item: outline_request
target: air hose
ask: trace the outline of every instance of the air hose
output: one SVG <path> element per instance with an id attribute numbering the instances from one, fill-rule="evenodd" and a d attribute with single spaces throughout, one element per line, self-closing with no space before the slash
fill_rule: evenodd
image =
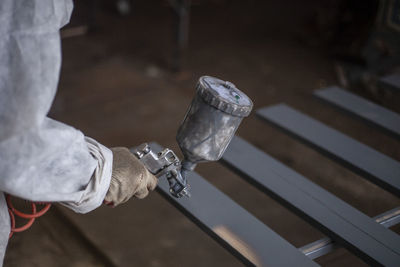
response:
<path id="1" fill-rule="evenodd" d="M 50 209 L 51 205 L 50 203 L 34 202 L 28 201 L 26 201 L 30 203 L 32 213 L 28 214 L 20 211 L 15 208 L 11 200 L 12 196 L 7 194 L 6 196 L 6 200 L 10 217 L 11 224 L 11 228 L 9 238 L 11 238 L 14 233 L 17 232 L 21 232 L 26 230 L 30 228 L 34 222 L 36 218 L 40 217 L 43 215 Z M 27 223 L 19 227 L 16 227 L 16 216 L 20 217 L 21 218 L 26 219 L 29 221 Z M 37 211 L 37 206 L 35 205 L 44 205 L 44 206 L 41 210 Z"/>

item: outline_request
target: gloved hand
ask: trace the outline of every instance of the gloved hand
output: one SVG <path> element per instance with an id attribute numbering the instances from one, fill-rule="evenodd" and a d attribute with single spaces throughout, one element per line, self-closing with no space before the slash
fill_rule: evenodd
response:
<path id="1" fill-rule="evenodd" d="M 147 196 L 150 190 L 154 190 L 157 184 L 157 178 L 149 172 L 141 162 L 125 147 L 110 148 L 113 153 L 113 163 L 112 176 L 109 189 L 104 200 L 107 204 L 109 203 L 116 206 L 129 200 L 132 196 L 141 199 Z"/>

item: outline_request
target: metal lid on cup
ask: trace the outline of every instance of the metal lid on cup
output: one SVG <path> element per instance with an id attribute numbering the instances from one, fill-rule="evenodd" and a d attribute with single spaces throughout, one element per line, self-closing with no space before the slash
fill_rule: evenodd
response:
<path id="1" fill-rule="evenodd" d="M 244 117 L 248 116 L 252 110 L 253 104 L 250 98 L 237 88 L 233 83 L 209 76 L 202 76 L 199 80 L 197 87 L 197 92 L 202 99 L 208 104 L 224 112 L 235 116 Z"/>

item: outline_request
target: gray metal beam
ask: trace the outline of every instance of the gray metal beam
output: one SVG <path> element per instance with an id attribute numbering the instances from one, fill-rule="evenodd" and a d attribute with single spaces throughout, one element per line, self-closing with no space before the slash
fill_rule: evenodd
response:
<path id="1" fill-rule="evenodd" d="M 299 250 L 303 253 L 308 257 L 312 259 L 315 259 L 322 256 L 327 254 L 340 247 L 331 239 L 327 237 L 321 239 L 299 248 Z"/>
<path id="2" fill-rule="evenodd" d="M 310 258 L 314 259 L 329 253 L 338 247 L 332 239 L 326 237 L 299 248 L 300 251 Z M 374 217 L 375 221 L 380 224 L 387 228 L 400 223 L 400 207 L 396 208 Z"/>
<path id="3" fill-rule="evenodd" d="M 311 146 L 349 168 L 353 171 L 394 194 L 400 197 L 400 162 L 393 159 L 369 147 L 310 117 L 284 104 L 280 104 L 271 107 L 263 108 L 257 111 L 257 115 L 295 137 L 306 144 Z"/>
<path id="4" fill-rule="evenodd" d="M 388 228 L 397 224 L 400 223 L 400 207 L 393 209 L 377 216 L 375 217 L 374 218 L 377 223 L 379 223 L 385 227 Z"/>
<path id="5" fill-rule="evenodd" d="M 346 247 L 351 251 L 369 263 L 390 266 L 396 266 L 400 261 L 400 237 L 394 233 L 373 221 L 372 219 L 309 180 L 284 165 L 239 137 L 234 138 L 222 158 L 225 164 L 258 188 L 298 214 L 340 244 Z"/>
<path id="6" fill-rule="evenodd" d="M 168 183 L 164 177 L 160 178 L 159 182 L 158 191 L 170 202 L 204 231 L 227 249 L 247 265 L 268 266 L 318 266 L 318 265 L 281 237 L 212 185 L 196 173 L 193 172 L 189 174 L 188 179 L 191 186 L 191 198 L 182 198 L 178 199 L 170 195 Z M 155 152 L 161 150 L 160 146 L 154 143 L 150 145 Z"/>
<path id="7" fill-rule="evenodd" d="M 392 74 L 394 75 L 390 75 L 382 77 L 379 81 L 380 86 L 384 88 L 384 89 L 388 89 L 398 93 L 400 92 L 400 74 Z"/>
<path id="8" fill-rule="evenodd" d="M 378 127 L 385 132 L 394 136 L 395 137 L 400 139 L 400 115 L 365 99 L 335 86 L 324 89 L 315 91 L 314 95 L 323 100 L 357 117 L 362 119 L 368 123 Z"/>

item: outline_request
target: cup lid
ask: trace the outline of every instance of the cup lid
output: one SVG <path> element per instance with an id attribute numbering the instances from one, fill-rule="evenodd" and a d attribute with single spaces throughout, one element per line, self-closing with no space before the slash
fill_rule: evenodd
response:
<path id="1" fill-rule="evenodd" d="M 235 116 L 244 117 L 248 116 L 252 110 L 253 104 L 250 98 L 241 91 L 232 83 L 228 81 L 224 81 L 210 76 L 202 76 L 199 80 L 197 86 L 197 92 L 202 98 L 206 103 L 224 112 Z"/>

